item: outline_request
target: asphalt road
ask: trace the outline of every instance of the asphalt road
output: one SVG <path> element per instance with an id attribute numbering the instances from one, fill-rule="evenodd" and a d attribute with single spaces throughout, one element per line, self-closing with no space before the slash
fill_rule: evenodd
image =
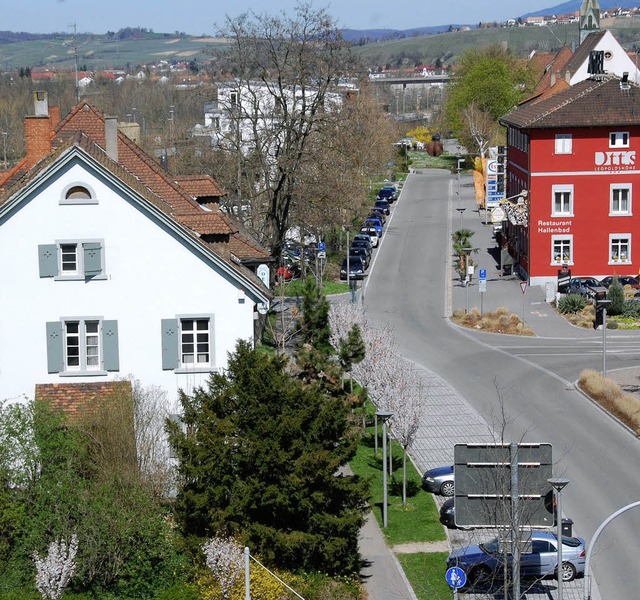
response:
<path id="1" fill-rule="evenodd" d="M 493 428 L 505 430 L 505 441 L 551 442 L 554 450 L 554 476 L 566 476 L 572 481 L 563 493 L 564 512 L 573 518 L 575 532 L 589 540 L 602 521 L 621 507 L 640 499 L 639 481 L 636 470 L 640 457 L 639 441 L 583 397 L 571 384 L 585 366 L 597 368 L 601 362 L 596 336 L 576 334 L 576 339 L 551 339 L 530 341 L 493 335 L 479 335 L 455 327 L 448 320 L 453 278 L 449 269 L 451 252 L 451 223 L 457 228 L 459 215 L 454 209 L 462 202 L 468 206 L 468 218 L 472 215 L 471 191 L 463 189 L 463 200 L 457 199 L 457 179 L 448 172 L 431 170 L 422 174 L 410 176 L 387 226 L 383 243 L 365 289 L 366 306 L 372 317 L 393 324 L 397 342 L 406 357 L 431 370 L 449 382 Z M 594 552 L 592 564 L 601 595 L 606 600 L 638 597 L 640 550 L 640 512 L 629 511 L 606 528 Z M 624 344 L 639 344 L 630 337 Z"/>

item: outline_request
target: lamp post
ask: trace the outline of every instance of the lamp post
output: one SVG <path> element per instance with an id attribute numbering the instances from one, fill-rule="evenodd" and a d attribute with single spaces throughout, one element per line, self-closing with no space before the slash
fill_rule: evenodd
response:
<path id="1" fill-rule="evenodd" d="M 552 485 L 556 492 L 557 504 L 556 510 L 557 532 L 557 577 L 558 589 L 557 600 L 562 600 L 563 596 L 562 592 L 563 592 L 562 586 L 563 582 L 562 577 L 562 503 L 561 501 L 562 497 L 561 493 L 564 487 L 569 484 L 570 480 L 562 477 L 557 477 L 553 478 L 549 478 L 547 481 Z"/>
<path id="2" fill-rule="evenodd" d="M 8 132 L 2 132 L 3 140 L 4 161 L 4 168 L 7 169 L 7 140 Z"/>
<path id="3" fill-rule="evenodd" d="M 470 281 L 468 260 L 470 252 L 477 250 L 477 248 L 471 247 L 465 247 L 462 249 L 465 254 L 465 276 L 466 298 L 466 303 L 465 314 L 469 313 L 469 287 Z"/>
<path id="4" fill-rule="evenodd" d="M 601 307 L 602 311 L 602 316 L 603 320 L 602 324 L 603 330 L 602 347 L 603 351 L 602 358 L 602 371 L 603 377 L 607 377 L 606 356 L 606 347 L 607 311 L 607 307 L 611 305 L 611 300 L 608 299 L 596 300 L 596 310 Z"/>
<path id="5" fill-rule="evenodd" d="M 383 467 L 383 527 L 386 528 L 388 523 L 387 512 L 387 453 L 386 449 L 387 429 L 387 422 L 393 415 L 392 411 L 378 410 L 375 415 L 382 421 L 383 427 L 383 452 L 382 450 L 383 457 L 382 461 Z"/>
<path id="6" fill-rule="evenodd" d="M 466 209 L 467 208 L 461 207 L 456 208 L 460 215 L 460 229 L 462 229 L 462 220 L 463 214 Z"/>

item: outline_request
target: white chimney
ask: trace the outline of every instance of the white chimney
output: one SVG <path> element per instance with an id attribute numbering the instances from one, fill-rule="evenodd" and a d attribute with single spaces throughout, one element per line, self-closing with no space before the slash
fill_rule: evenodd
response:
<path id="1" fill-rule="evenodd" d="M 36 117 L 49 116 L 48 107 L 48 95 L 46 91 L 37 91 L 33 93 L 35 115 Z"/>
<path id="2" fill-rule="evenodd" d="M 105 138 L 106 152 L 108 157 L 117 162 L 118 160 L 118 126 L 117 117 L 107 116 L 105 118 Z"/>

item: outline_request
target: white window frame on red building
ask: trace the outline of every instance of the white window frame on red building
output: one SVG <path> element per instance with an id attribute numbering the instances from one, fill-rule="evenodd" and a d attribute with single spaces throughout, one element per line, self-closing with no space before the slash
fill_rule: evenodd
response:
<path id="1" fill-rule="evenodd" d="M 552 187 L 552 200 L 551 215 L 555 217 L 557 216 L 562 217 L 573 216 L 574 212 L 574 184 L 554 184 Z M 566 202 L 569 205 L 564 209 L 565 200 L 561 201 L 562 205 L 561 209 L 557 211 L 557 199 L 565 196 L 568 195 Z"/>
<path id="2" fill-rule="evenodd" d="M 609 265 L 624 264 L 631 264 L 631 239 L 632 237 L 630 233 L 609 233 Z"/>
<path id="3" fill-rule="evenodd" d="M 609 216 L 628 216 L 632 215 L 632 184 L 628 183 L 612 183 L 610 186 L 610 209 Z M 627 203 L 624 209 L 622 206 L 623 201 Z M 626 198 L 621 197 L 626 195 Z M 621 192 L 627 192 L 625 194 Z"/>
<path id="4" fill-rule="evenodd" d="M 609 135 L 609 148 L 628 148 L 630 144 L 630 136 L 628 131 L 626 132 L 611 132 Z"/>
<path id="5" fill-rule="evenodd" d="M 555 154 L 572 154 L 572 133 L 563 133 L 561 134 L 555 134 Z"/>
<path id="6" fill-rule="evenodd" d="M 573 256 L 573 235 L 551 235 L 551 265 L 559 265 L 566 264 L 571 265 L 574 263 Z"/>

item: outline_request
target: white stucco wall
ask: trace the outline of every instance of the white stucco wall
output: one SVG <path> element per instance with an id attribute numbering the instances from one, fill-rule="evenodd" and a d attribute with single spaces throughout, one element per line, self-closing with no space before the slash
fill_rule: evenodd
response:
<path id="1" fill-rule="evenodd" d="M 132 375 L 145 385 L 154 384 L 167 389 L 169 399 L 176 398 L 178 388 L 187 390 L 206 381 L 208 374 L 179 375 L 162 370 L 161 337 L 161 320 L 183 315 L 215 315 L 215 366 L 223 367 L 238 338 L 253 339 L 253 301 L 247 296 L 243 303 L 239 301 L 238 285 L 205 260 L 176 236 L 109 186 L 106 179 L 89 173 L 85 165 L 77 164 L 53 180 L 7 219 L 0 222 L 0 400 L 24 395 L 32 399 L 36 383 L 70 383 L 116 379 Z M 46 321 L 58 321 L 62 317 L 96 317 L 118 320 L 120 371 L 92 377 L 71 377 L 47 373 Z M 83 240 L 97 238 L 104 240 L 104 256 L 107 280 L 59 281 L 39 276 L 38 245 L 73 239 Z M 64 188 L 72 183 L 91 187 L 99 203 L 87 205 L 60 205 Z"/>
<path id="2" fill-rule="evenodd" d="M 603 51 L 611 53 L 611 57 L 607 59 L 605 54 L 604 67 L 607 74 L 622 77 L 624 72 L 628 72 L 630 82 L 640 83 L 640 72 L 634 62 L 629 57 L 610 31 L 606 31 L 605 34 L 593 50 Z M 588 57 L 577 71 L 571 77 L 570 84 L 574 85 L 579 82 L 587 79 L 591 76 L 588 72 Z"/>

